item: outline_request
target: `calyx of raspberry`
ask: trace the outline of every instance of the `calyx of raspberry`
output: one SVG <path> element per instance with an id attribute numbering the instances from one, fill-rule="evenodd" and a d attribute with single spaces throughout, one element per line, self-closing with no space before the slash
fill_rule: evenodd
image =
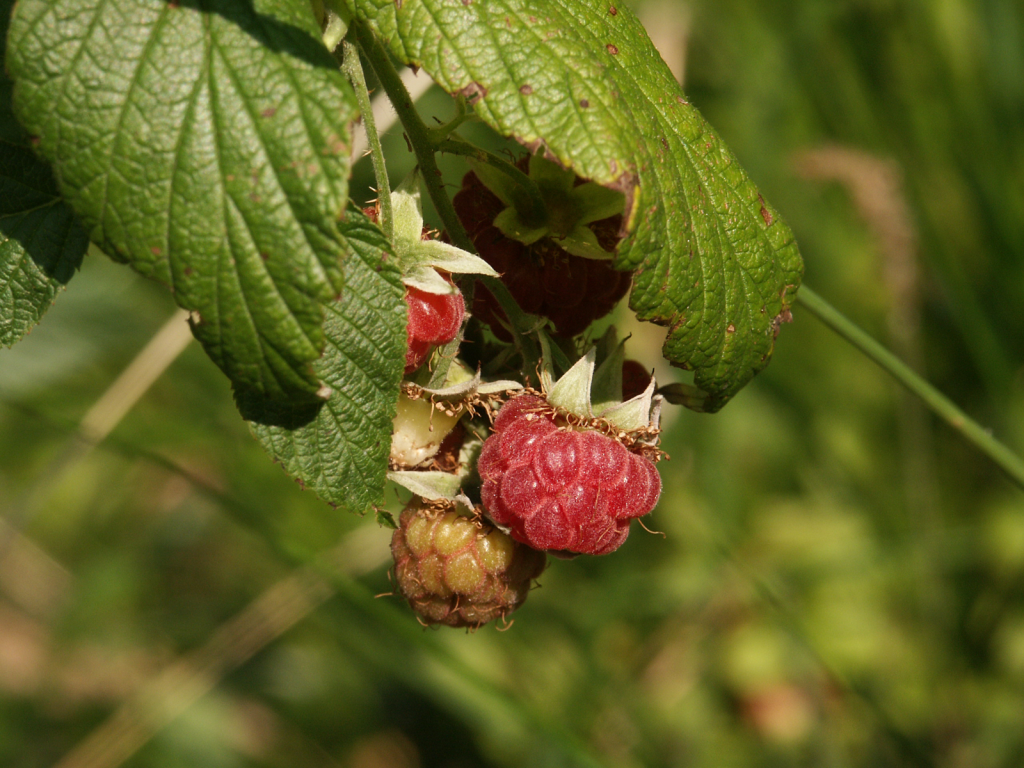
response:
<path id="1" fill-rule="evenodd" d="M 452 274 L 476 274 L 497 276 L 496 272 L 486 261 L 475 255 L 440 240 L 423 238 L 423 218 L 417 175 L 412 173 L 391 195 L 393 222 L 393 244 L 402 274 L 402 280 L 406 285 L 424 292 L 438 294 L 452 294 L 458 291 L 455 285 L 440 274 L 438 270 Z"/>
<path id="2" fill-rule="evenodd" d="M 616 343 L 613 328 L 608 335 L 574 364 L 562 377 L 555 382 L 550 364 L 544 363 L 541 372 L 541 383 L 550 404 L 583 420 L 599 420 L 624 433 L 645 433 L 656 434 L 660 421 L 662 398 L 655 393 L 656 381 L 652 375 L 644 391 L 629 399 L 622 401 L 622 374 L 625 357 L 625 342 Z M 551 360 L 549 340 L 541 333 L 541 342 L 545 361 Z M 599 367 L 596 363 L 600 347 L 609 348 Z"/>
<path id="3" fill-rule="evenodd" d="M 443 387 L 431 389 L 406 382 L 401 393 L 393 428 L 390 458 L 393 469 L 388 474 L 388 479 L 427 499 L 436 500 L 454 500 L 459 497 L 462 484 L 470 473 L 481 445 L 480 439 L 460 440 L 462 446 L 454 445 L 451 450 L 458 449 L 458 470 L 454 472 L 422 467 L 432 467 L 432 461 L 452 434 L 462 415 L 481 407 L 487 408 L 492 400 L 523 388 L 520 383 L 512 381 L 483 382 L 479 371 L 473 372 L 461 361 L 456 360 L 450 365 Z"/>
<path id="4" fill-rule="evenodd" d="M 457 473 L 448 473 L 434 470 L 418 471 L 401 470 L 388 472 L 387 476 L 389 480 L 425 499 L 433 501 L 453 501 L 461 496 L 461 490 L 462 484 L 469 473 L 467 469 L 468 463 L 460 462 L 464 468 Z M 476 447 L 478 451 L 480 446 L 478 440 Z"/>
<path id="5" fill-rule="evenodd" d="M 506 207 L 493 221 L 494 226 L 505 235 L 529 246 L 545 237 L 551 238 L 562 249 L 573 255 L 589 259 L 608 260 L 613 255 L 602 248 L 589 224 L 621 214 L 624 208 L 625 199 L 622 193 L 592 182 L 576 183 L 580 180 L 573 172 L 537 154 L 530 157 L 527 174 L 543 204 L 538 204 L 535 194 L 530 194 L 517 178 L 483 162 L 471 160 L 470 165 L 485 187 L 498 197 Z"/>
<path id="6" fill-rule="evenodd" d="M 473 405 L 490 396 L 524 388 L 521 383 L 509 380 L 483 381 L 479 370 L 473 372 L 461 361 L 455 360 L 450 367 L 443 386 L 436 388 L 411 386 L 419 391 L 434 398 L 444 400 L 448 402 Z"/>

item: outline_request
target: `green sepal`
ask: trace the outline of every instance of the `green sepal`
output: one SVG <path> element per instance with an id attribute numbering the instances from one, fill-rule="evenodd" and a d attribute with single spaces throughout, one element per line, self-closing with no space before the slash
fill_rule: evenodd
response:
<path id="1" fill-rule="evenodd" d="M 526 245 L 531 245 L 551 233 L 551 229 L 546 225 L 539 227 L 531 227 L 522 220 L 517 209 L 513 207 L 509 207 L 499 213 L 493 221 L 493 225 L 506 236 Z"/>
<path id="2" fill-rule="evenodd" d="M 644 392 L 626 401 L 597 412 L 597 416 L 625 432 L 630 432 L 658 425 L 658 416 L 651 413 L 660 413 L 660 398 L 655 395 L 655 381 L 653 377 Z"/>
<path id="3" fill-rule="evenodd" d="M 464 494 L 459 494 L 454 498 L 455 511 L 457 515 L 473 518 L 476 514 L 476 510 L 470 498 Z"/>
<path id="4" fill-rule="evenodd" d="M 610 328 L 606 335 L 552 385 L 552 368 L 542 363 L 542 386 L 547 393 L 547 399 L 552 405 L 586 419 L 598 418 L 625 432 L 633 432 L 657 426 L 662 398 L 655 393 L 656 383 L 653 378 L 644 392 L 622 403 L 622 366 L 625 359 L 625 341 L 617 343 L 614 329 Z M 551 346 L 550 341 L 541 336 L 541 345 L 548 360 L 550 356 Z M 601 364 L 595 368 L 595 362 L 599 355 L 603 358 Z"/>
<path id="5" fill-rule="evenodd" d="M 601 248 L 596 236 L 589 227 L 579 224 L 563 237 L 555 238 L 555 242 L 564 250 L 572 255 L 593 260 L 609 260 L 613 259 L 613 254 Z"/>
<path id="6" fill-rule="evenodd" d="M 452 403 L 457 403 L 470 398 L 475 395 L 486 395 L 523 389 L 523 384 L 511 380 L 483 381 L 478 371 L 472 378 L 453 384 L 447 384 L 443 387 L 432 389 L 424 388 L 424 391 L 439 399 Z"/>
<path id="7" fill-rule="evenodd" d="M 403 271 L 402 280 L 405 285 L 413 287 L 428 293 L 443 295 L 457 293 L 457 288 L 432 267 L 423 265 L 417 265 Z"/>
<path id="8" fill-rule="evenodd" d="M 443 499 L 453 501 L 458 494 L 461 487 L 462 479 L 460 475 L 436 471 L 391 471 L 386 475 L 389 480 L 426 499 L 435 500 Z"/>
<path id="9" fill-rule="evenodd" d="M 404 283 L 429 293 L 440 294 L 454 293 L 457 289 L 438 273 L 437 269 L 456 274 L 478 274 L 497 277 L 497 272 L 480 257 L 441 241 L 422 239 L 423 220 L 418 173 L 413 172 L 391 194 L 395 254 L 401 269 Z"/>
<path id="10" fill-rule="evenodd" d="M 483 185 L 500 199 L 507 208 L 521 212 L 523 221 L 521 227 L 525 230 L 546 227 L 547 209 L 535 210 L 534 197 L 519 180 L 521 176 L 506 173 L 487 163 L 469 157 L 468 162 L 471 169 L 478 177 Z"/>
<path id="11" fill-rule="evenodd" d="M 421 240 L 413 249 L 415 256 L 433 267 L 457 274 L 478 274 L 497 277 L 498 273 L 484 260 L 472 254 L 453 245 L 437 240 Z"/>
<path id="12" fill-rule="evenodd" d="M 622 398 L 622 366 L 625 359 L 625 341 L 616 344 L 595 371 L 591 388 L 591 394 L 592 406 L 595 413 L 600 413 L 621 402 Z M 610 327 L 609 331 L 613 333 L 614 329 Z"/>
<path id="13" fill-rule="evenodd" d="M 530 245 L 548 236 L 571 255 L 593 259 L 611 259 L 613 255 L 603 249 L 588 224 L 623 212 L 625 199 L 621 192 L 590 182 L 575 186 L 576 174 L 537 154 L 530 157 L 528 177 L 544 202 L 543 215 L 539 217 L 534 209 L 536 197 L 528 194 L 515 178 L 481 161 L 470 160 L 470 165 L 485 187 L 498 197 L 506 207 L 494 219 L 493 225 L 505 235 L 526 245 Z"/>
<path id="14" fill-rule="evenodd" d="M 575 174 L 556 163 L 545 159 L 539 152 L 530 156 L 528 167 L 530 179 L 539 187 L 543 195 L 552 196 L 566 196 L 571 192 L 575 179 Z"/>
<path id="15" fill-rule="evenodd" d="M 567 373 L 556 382 L 547 395 L 548 401 L 553 405 L 580 416 L 587 418 L 593 418 L 594 414 L 591 404 L 591 387 L 594 374 L 596 355 L 596 350 L 592 347 Z"/>
<path id="16" fill-rule="evenodd" d="M 588 182 L 572 189 L 571 195 L 580 207 L 580 224 L 587 224 L 623 213 L 624 203 L 623 193 L 592 182 Z"/>
<path id="17" fill-rule="evenodd" d="M 541 389 L 546 392 L 550 391 L 553 387 L 554 383 L 554 357 L 553 353 L 557 348 L 553 343 L 547 332 L 542 329 L 537 331 L 537 335 L 541 350 L 541 355 L 539 363 L 539 374 Z"/>

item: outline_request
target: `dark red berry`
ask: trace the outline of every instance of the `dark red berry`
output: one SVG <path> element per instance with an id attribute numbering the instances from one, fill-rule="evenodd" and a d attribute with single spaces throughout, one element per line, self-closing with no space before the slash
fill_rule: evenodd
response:
<path id="1" fill-rule="evenodd" d="M 406 286 L 405 298 L 408 308 L 406 365 L 405 372 L 409 373 L 417 369 L 426 359 L 434 346 L 451 341 L 457 334 L 465 315 L 465 304 L 461 293 L 457 291 L 451 294 L 437 294 L 426 292 L 412 286 Z"/>
<path id="2" fill-rule="evenodd" d="M 464 176 L 460 191 L 453 197 L 455 209 L 480 255 L 496 270 L 518 304 L 526 312 L 547 317 L 553 322 L 557 334 L 564 337 L 578 336 L 595 320 L 607 314 L 628 291 L 631 281 L 629 273 L 614 270 L 610 260 L 588 259 L 572 255 L 559 247 L 556 240 L 544 238 L 529 247 L 504 235 L 491 223 L 505 206 L 479 179 L 474 172 Z M 484 286 L 478 286 L 474 297 L 473 316 L 490 326 L 495 335 L 504 340 L 512 339 L 504 327 L 505 316 L 493 295 Z M 617 243 L 621 216 L 615 216 L 589 224 L 602 248 L 612 253 Z M 525 170 L 528 158 L 518 164 Z"/>
<path id="3" fill-rule="evenodd" d="M 647 388 L 652 378 L 651 372 L 636 360 L 628 359 L 623 362 L 622 369 L 622 401 L 628 400 L 643 393 Z"/>
<path id="4" fill-rule="evenodd" d="M 485 442 L 478 461 L 478 471 L 483 482 L 480 499 L 493 522 L 509 529 L 513 538 L 538 550 L 563 550 L 594 555 L 614 552 L 627 538 L 631 520 L 652 511 L 660 495 L 661 483 L 658 472 L 651 460 L 627 450 L 618 440 L 597 430 L 561 426 L 555 410 L 541 397 L 527 393 L 510 399 L 497 414 L 493 433 Z"/>
<path id="5" fill-rule="evenodd" d="M 396 585 L 400 593 L 427 624 L 440 623 L 456 627 L 478 627 L 494 619 L 506 617 L 526 600 L 533 579 L 540 575 L 546 563 L 544 554 L 519 544 L 485 521 L 461 516 L 450 510 L 427 507 L 420 502 L 414 502 L 403 511 L 392 541 Z"/>

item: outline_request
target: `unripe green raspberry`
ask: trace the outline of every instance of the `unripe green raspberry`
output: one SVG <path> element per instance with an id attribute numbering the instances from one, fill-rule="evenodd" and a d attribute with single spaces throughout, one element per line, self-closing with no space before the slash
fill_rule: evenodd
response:
<path id="1" fill-rule="evenodd" d="M 395 580 L 400 593 L 427 624 L 440 623 L 455 627 L 478 627 L 497 618 L 507 616 L 525 601 L 533 579 L 540 575 L 546 563 L 545 555 L 516 542 L 496 528 L 482 520 L 457 514 L 453 508 L 428 507 L 418 500 L 411 503 L 402 513 L 392 540 L 392 552 L 395 563 Z"/>
<path id="2" fill-rule="evenodd" d="M 436 408 L 427 400 L 415 400 L 402 393 L 399 400 L 393 424 L 393 431 L 390 458 L 399 466 L 411 468 L 424 464 L 436 455 L 445 437 L 452 431 L 462 414 L 460 410 L 450 414 L 440 408 Z"/>

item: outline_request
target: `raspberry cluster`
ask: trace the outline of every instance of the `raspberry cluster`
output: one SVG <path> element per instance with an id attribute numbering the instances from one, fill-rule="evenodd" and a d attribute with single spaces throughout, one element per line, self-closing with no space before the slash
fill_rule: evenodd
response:
<path id="1" fill-rule="evenodd" d="M 631 279 L 628 273 L 615 270 L 609 260 L 596 260 L 571 255 L 548 237 L 528 246 L 506 236 L 491 223 L 504 207 L 500 199 L 486 188 L 474 172 L 464 175 L 461 188 L 453 200 L 455 210 L 481 257 L 495 269 L 519 305 L 525 312 L 546 317 L 553 322 L 558 336 L 571 337 L 580 334 L 595 320 L 606 315 L 629 290 Z M 474 297 L 473 316 L 490 326 L 495 335 L 504 340 L 512 339 L 502 324 L 505 316 L 493 295 L 484 286 L 478 286 Z M 602 248 L 611 253 L 617 244 L 621 216 L 613 216 L 590 224 Z M 525 169 L 525 161 L 518 164 Z"/>
<path id="2" fill-rule="evenodd" d="M 650 441 L 656 436 L 660 403 L 653 394 L 651 373 L 636 361 L 624 361 L 624 351 L 611 331 L 555 380 L 550 365 L 539 371 L 546 395 L 511 380 L 486 381 L 456 360 L 442 384 L 432 390 L 407 383 L 395 413 L 388 478 L 415 494 L 401 515 L 391 543 L 396 589 L 425 623 L 475 628 L 517 610 L 546 564 L 546 552 L 603 555 L 618 549 L 627 539 L 632 520 L 652 511 L 661 493 L 661 480 L 653 461 L 662 456 Z M 534 227 L 503 202 L 513 194 L 481 167 L 490 189 L 471 171 L 453 202 L 480 255 L 431 239 L 437 235 L 423 227 L 418 192 L 401 189 L 392 194 L 396 234 L 408 309 L 405 373 L 412 373 L 426 361 L 435 346 L 455 339 L 466 317 L 465 299 L 451 284 L 451 273 L 499 276 L 516 302 L 525 312 L 549 318 L 557 335 L 572 339 L 609 311 L 630 290 L 631 274 L 613 269 L 611 258 L 583 258 L 613 253 L 618 241 L 622 215 L 592 220 L 622 208 L 616 196 L 535 155 L 518 163 L 535 178 L 546 209 L 544 220 Z M 484 285 L 477 285 L 472 312 L 501 339 L 510 340 L 504 312 Z M 460 418 L 476 418 L 507 396 L 481 446 L 482 426 L 461 428 Z M 529 246 L 502 232 L 533 241 Z"/>
<path id="3" fill-rule="evenodd" d="M 480 520 L 459 515 L 455 512 L 431 508 L 419 502 L 410 505 L 401 514 L 398 528 L 393 535 L 391 548 L 395 564 L 395 577 L 398 590 L 426 623 L 476 628 L 499 617 L 504 618 L 526 600 L 533 579 L 540 575 L 546 563 L 545 555 L 518 544 L 499 530 Z"/>
<path id="4" fill-rule="evenodd" d="M 599 431 L 560 426 L 558 414 L 542 397 L 525 393 L 509 400 L 498 413 L 492 435 L 485 441 L 477 466 L 482 481 L 481 499 L 490 518 L 500 526 L 507 527 L 515 539 L 537 550 L 557 550 L 596 555 L 610 553 L 623 544 L 628 535 L 631 520 L 652 511 L 659 497 L 662 483 L 653 462 L 626 449 L 619 441 Z"/>

